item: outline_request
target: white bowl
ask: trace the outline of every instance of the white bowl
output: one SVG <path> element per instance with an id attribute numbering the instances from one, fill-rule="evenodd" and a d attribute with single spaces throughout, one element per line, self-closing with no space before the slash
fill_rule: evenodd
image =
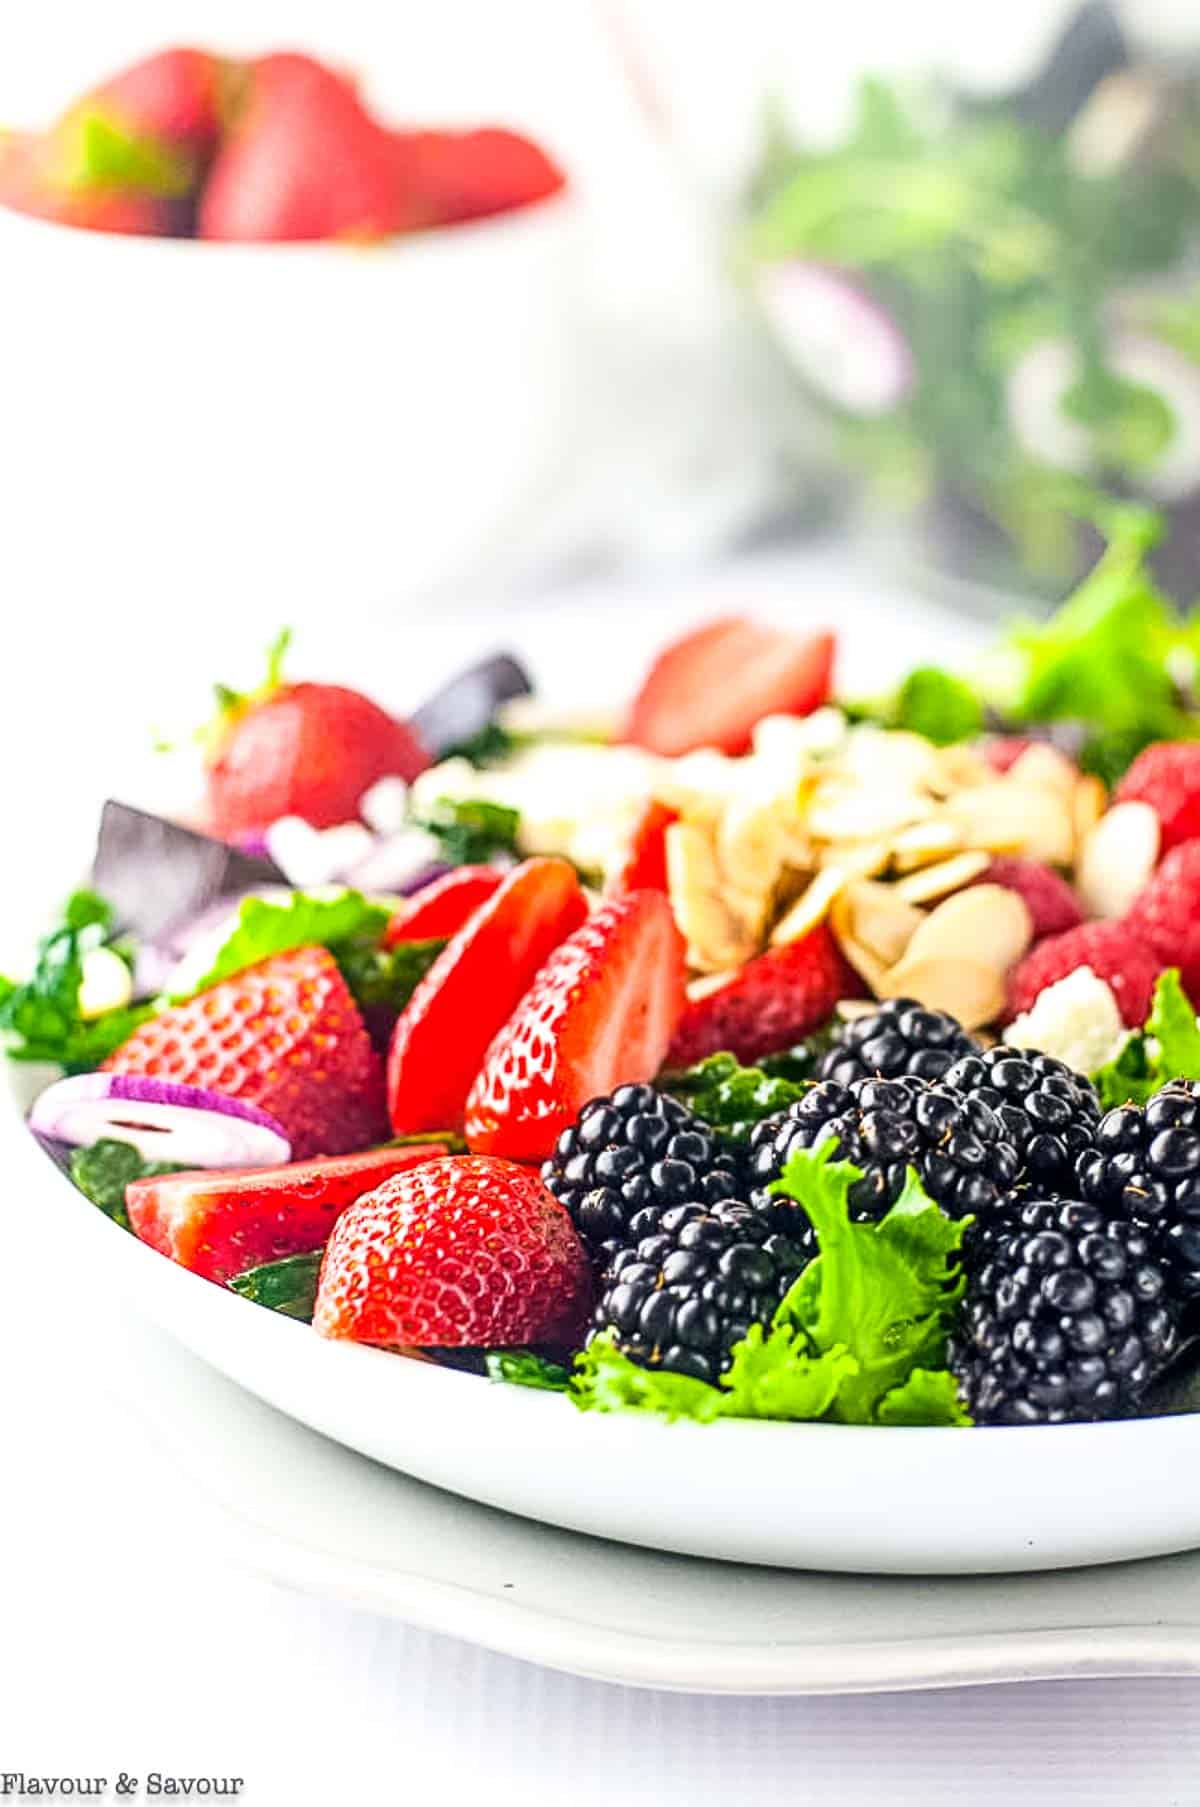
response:
<path id="1" fill-rule="evenodd" d="M 5 284 L 0 370 L 9 457 L 2 466 L 16 538 L 0 550 L 0 572 L 74 603 L 118 604 L 127 622 L 162 609 L 164 598 L 230 618 L 292 619 L 305 610 L 398 598 L 472 570 L 514 525 L 558 461 L 571 408 L 575 210 L 569 194 L 511 214 L 362 248 L 327 244 L 235 245 L 108 235 L 55 226 L 0 209 L 0 262 Z"/>

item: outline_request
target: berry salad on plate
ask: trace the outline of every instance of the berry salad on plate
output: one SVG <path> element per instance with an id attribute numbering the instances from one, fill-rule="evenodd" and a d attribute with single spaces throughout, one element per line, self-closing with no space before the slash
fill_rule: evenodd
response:
<path id="1" fill-rule="evenodd" d="M 287 676 L 282 638 L 259 689 L 219 692 L 220 715 L 204 740 L 204 792 L 168 819 L 115 799 L 104 805 L 88 887 L 71 897 L 24 972 L 0 982 L 0 1030 L 12 1060 L 40 1063 L 28 1129 L 113 1226 L 257 1311 L 312 1324 L 303 1334 L 361 1343 L 565 1396 L 545 1409 L 894 1426 L 1060 1425 L 1191 1409 L 1200 1289 L 1200 631 L 1148 577 L 1153 518 L 1118 507 L 1100 567 L 1048 622 L 1018 621 L 973 671 L 919 666 L 879 697 L 858 694 L 803 597 L 792 629 L 740 617 L 703 622 L 660 651 L 616 713 L 557 714 L 512 655 L 483 659 L 400 720 L 356 690 Z"/>

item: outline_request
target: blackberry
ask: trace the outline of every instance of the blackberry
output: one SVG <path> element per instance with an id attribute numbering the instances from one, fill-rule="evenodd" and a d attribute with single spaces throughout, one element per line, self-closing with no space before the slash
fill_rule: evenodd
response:
<path id="1" fill-rule="evenodd" d="M 768 1219 L 745 1202 L 730 1199 L 707 1209 L 695 1203 L 670 1207 L 661 1214 L 655 1231 L 617 1253 L 608 1272 L 594 1316 L 592 1336 L 610 1330 L 618 1347 L 638 1364 L 715 1383 L 728 1364 L 733 1346 L 745 1337 L 752 1323 L 767 1323 L 808 1259 L 807 1253 L 773 1229 Z"/>
<path id="2" fill-rule="evenodd" d="M 1140 1225 L 1111 1219 L 1097 1206 L 1059 1198 L 1032 1198 L 983 1228 L 982 1259 L 967 1258 L 968 1286 L 947 1355 L 967 1408 L 978 1424 L 1033 1424 L 1089 1421 L 1129 1415 L 1176 1350 L 1179 1329 L 1162 1265 L 1155 1259 L 1152 1236 Z"/>
<path id="3" fill-rule="evenodd" d="M 677 1100 L 646 1084 L 619 1086 L 611 1096 L 590 1100 L 574 1124 L 560 1134 L 555 1151 L 540 1170 L 547 1186 L 565 1207 L 598 1269 L 603 1269 L 620 1248 L 652 1232 L 663 1209 L 686 1202 L 708 1207 L 733 1196 L 740 1190 L 740 1157 L 722 1143 L 718 1135 Z"/>
<path id="4" fill-rule="evenodd" d="M 915 1167 L 930 1195 L 955 1217 L 992 1209 L 1013 1184 L 1021 1166 L 1016 1144 L 995 1113 L 979 1098 L 964 1095 L 948 1087 L 909 1078 L 858 1080 L 846 1088 L 833 1081 L 820 1082 L 784 1112 L 761 1123 L 750 1139 L 751 1200 L 812 1250 L 815 1240 L 799 1206 L 792 1206 L 765 1190 L 781 1174 L 791 1152 L 837 1137 L 842 1156 L 865 1171 L 849 1195 L 850 1214 L 859 1221 L 881 1218 L 901 1194 L 909 1165 Z"/>
<path id="5" fill-rule="evenodd" d="M 977 1051 L 977 1045 L 951 1015 L 924 1007 L 910 999 L 893 999 L 884 1003 L 876 1010 L 840 1026 L 831 1045 L 820 1061 L 816 1077 L 846 1085 L 863 1078 L 912 1076 L 929 1081 L 938 1081 L 957 1060 Z"/>
<path id="6" fill-rule="evenodd" d="M 1200 1083 L 1176 1080 L 1159 1089 L 1143 1107 L 1126 1103 L 1107 1112 L 1096 1127 L 1093 1147 L 1081 1154 L 1077 1166 L 1078 1189 L 1084 1198 L 1109 1212 L 1145 1225 L 1152 1231 L 1159 1258 L 1165 1263 L 1172 1292 L 1183 1301 L 1200 1300 Z"/>
<path id="7" fill-rule="evenodd" d="M 1074 1190 L 1072 1182 L 1079 1156 L 1093 1145 L 1101 1113 L 1096 1092 L 1090 1081 L 1056 1058 L 1034 1051 L 1025 1052 L 999 1046 L 965 1055 L 946 1072 L 943 1083 L 964 1094 L 978 1098 L 994 1112 L 1019 1151 L 1022 1180 L 1042 1191 Z"/>

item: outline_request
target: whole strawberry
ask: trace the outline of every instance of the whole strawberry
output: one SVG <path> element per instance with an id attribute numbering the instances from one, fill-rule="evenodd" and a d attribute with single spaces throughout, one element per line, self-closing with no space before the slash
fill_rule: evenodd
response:
<path id="1" fill-rule="evenodd" d="M 1113 802 L 1140 801 L 1148 803 L 1158 815 L 1161 828 L 1161 848 L 1165 852 L 1180 844 L 1200 836 L 1200 742 L 1164 742 L 1153 743 L 1135 759 L 1114 793 Z"/>
<path id="2" fill-rule="evenodd" d="M 1085 966 L 1110 986 L 1127 1027 L 1141 1027 L 1149 1012 L 1154 986 L 1163 964 L 1129 925 L 1113 921 L 1093 921 L 1041 941 L 1027 954 L 1010 975 L 1007 1012 L 1010 1018 L 1027 1013 L 1043 989 Z"/>
<path id="3" fill-rule="evenodd" d="M 666 1058 L 671 1066 L 688 1066 L 716 1052 L 727 1051 L 747 1062 L 791 1046 L 828 1022 L 839 999 L 857 994 L 859 987 L 826 925 L 821 924 L 804 937 L 752 959 L 722 985 L 687 1003 Z"/>
<path id="4" fill-rule="evenodd" d="M 304 947 L 274 956 L 149 1019 L 103 1063 L 107 1070 L 199 1086 L 258 1106 L 279 1121 L 290 1140 L 293 1160 L 360 1149 L 387 1135 L 383 1069 L 356 1006 L 331 955 L 321 947 Z"/>
<path id="5" fill-rule="evenodd" d="M 664 894 L 644 889 L 608 901 L 556 948 L 487 1050 L 466 1104 L 465 1131 L 471 1149 L 529 1161 L 545 1159 L 586 1102 L 621 1085 L 651 1080 L 661 1068 L 683 1006 L 683 943 Z"/>
<path id="6" fill-rule="evenodd" d="M 590 1303 L 590 1271 L 587 1257 L 568 1216 L 534 1172 L 510 1162 L 482 1156 L 434 1159 L 393 1177 L 352 1204 L 336 1224 L 323 1260 L 313 1322 L 323 1336 L 385 1346 L 442 1347 L 502 1347 L 530 1343 L 575 1344 L 582 1336 Z"/>
<path id="7" fill-rule="evenodd" d="M 258 834 L 283 816 L 296 815 L 319 829 L 350 821 L 358 815 L 361 797 L 381 778 L 396 775 L 409 782 L 430 763 L 414 731 L 361 693 L 339 685 L 285 682 L 281 668 L 289 637 L 285 633 L 272 647 L 266 683 L 246 696 L 220 689 L 222 712 L 211 732 L 207 769 L 207 828 L 220 838 L 233 839 Z"/>

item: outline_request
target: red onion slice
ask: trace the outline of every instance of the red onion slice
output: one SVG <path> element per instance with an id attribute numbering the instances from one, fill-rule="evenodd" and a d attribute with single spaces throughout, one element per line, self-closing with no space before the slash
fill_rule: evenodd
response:
<path id="1" fill-rule="evenodd" d="M 29 1115 L 29 1126 L 36 1134 L 75 1146 L 88 1146 L 106 1137 L 131 1143 L 145 1159 L 203 1168 L 269 1167 L 290 1161 L 290 1143 L 278 1121 L 257 1107 L 204 1088 L 130 1075 L 97 1072 L 68 1077 L 53 1084 L 38 1097 Z"/>

